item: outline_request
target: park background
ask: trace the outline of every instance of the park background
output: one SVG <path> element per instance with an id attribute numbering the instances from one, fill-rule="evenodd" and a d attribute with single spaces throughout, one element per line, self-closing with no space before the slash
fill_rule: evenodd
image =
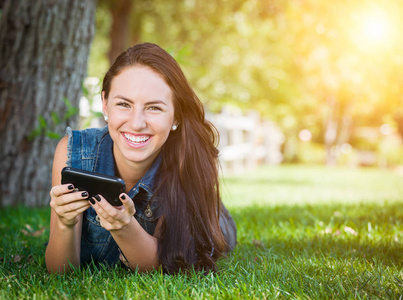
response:
<path id="1" fill-rule="evenodd" d="M 101 78 L 112 61 L 123 49 L 138 42 L 149 41 L 159 44 L 170 52 L 180 63 L 208 112 L 215 114 L 223 112 L 239 118 L 226 122 L 244 132 L 236 143 L 266 144 L 269 149 L 272 144 L 281 146 L 281 159 L 276 153 L 268 154 L 266 162 L 307 163 L 338 165 L 393 167 L 403 163 L 403 153 L 401 143 L 403 132 L 402 54 L 403 38 L 400 34 L 402 6 L 398 1 L 344 1 L 330 4 L 323 1 L 213 1 L 207 4 L 199 1 L 172 1 L 168 3 L 155 1 L 137 3 L 127 0 L 113 6 L 102 2 L 96 13 L 96 33 L 90 52 L 88 76 Z M 269 135 L 277 132 L 260 132 L 264 121 L 273 123 L 271 127 L 277 126 L 283 136 L 271 140 Z M 252 115 L 254 110 L 258 115 L 250 126 L 239 124 L 249 122 L 239 117 L 241 113 Z M 227 140 L 227 134 L 233 135 L 229 139 L 236 139 L 236 133 L 228 132 L 229 127 L 222 129 L 223 144 L 235 142 Z M 212 117 L 212 121 L 219 127 L 225 121 Z M 251 150 L 249 154 L 249 160 L 260 155 Z M 248 159 L 245 155 L 234 155 L 240 159 Z M 127 17 L 127 25 L 118 24 Z"/>
<path id="2" fill-rule="evenodd" d="M 16 1 L 0 1 L 0 187 L 0 232 L 3 236 L 0 248 L 0 297 L 5 298 L 106 298 L 259 298 L 398 298 L 402 295 L 403 213 L 402 195 L 403 159 L 403 35 L 403 4 L 398 0 L 361 1 L 289 0 L 218 0 L 214 1 L 182 0 L 110 1 L 102 0 Z M 204 277 L 199 274 L 170 276 L 156 272 L 140 276 L 123 270 L 103 271 L 84 268 L 66 276 L 48 275 L 44 266 L 44 244 L 47 240 L 49 225 L 49 191 L 51 187 L 51 164 L 55 146 L 67 127 L 79 128 L 104 125 L 100 113 L 99 85 L 107 69 L 118 53 L 138 42 L 153 42 L 167 50 L 178 61 L 205 107 L 208 117 L 221 130 L 222 198 L 238 225 L 238 247 L 220 265 L 221 272 Z"/>
<path id="3" fill-rule="evenodd" d="M 47 203 L 52 159 L 55 146 L 67 127 L 80 128 L 91 125 L 90 118 L 99 117 L 99 83 L 111 63 L 119 53 L 138 42 L 153 42 L 167 50 L 177 59 L 213 121 L 217 112 L 238 117 L 238 121 L 217 121 L 217 127 L 228 123 L 239 125 L 238 132 L 230 132 L 223 127 L 221 148 L 223 169 L 241 172 L 246 165 L 253 167 L 261 163 L 299 163 L 393 168 L 403 164 L 403 85 L 402 5 L 400 1 L 386 0 L 339 1 L 331 4 L 325 1 L 301 0 L 280 1 L 274 0 L 218 1 L 175 0 L 171 1 L 88 0 L 81 1 L 2 1 L 0 62 L 1 76 L 0 171 L 1 205 L 24 203 L 35 206 Z M 87 120 L 79 120 L 80 99 L 85 96 L 91 103 L 81 104 L 81 115 Z M 236 144 L 232 149 L 224 148 L 225 143 Z M 250 117 L 254 121 L 242 120 L 240 116 Z"/>

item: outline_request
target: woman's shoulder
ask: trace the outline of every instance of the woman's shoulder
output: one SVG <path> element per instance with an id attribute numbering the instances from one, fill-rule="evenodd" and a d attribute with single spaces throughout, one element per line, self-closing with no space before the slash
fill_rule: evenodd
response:
<path id="1" fill-rule="evenodd" d="M 76 167 L 83 168 L 83 166 L 81 166 L 83 158 L 92 158 L 95 150 L 104 136 L 109 132 L 107 126 L 100 128 L 90 128 L 82 130 L 72 130 L 69 126 L 66 130 L 67 140 L 67 165 Z"/>
<path id="2" fill-rule="evenodd" d="M 70 140 L 70 138 L 78 137 L 79 138 L 91 140 L 98 139 L 102 139 L 108 132 L 108 126 L 103 126 L 105 127 L 97 128 L 89 128 L 81 130 L 74 130 L 70 127 L 67 127 L 66 132 L 66 133 Z"/>
<path id="3" fill-rule="evenodd" d="M 86 148 L 98 145 L 99 143 L 106 134 L 108 134 L 108 126 L 100 128 L 90 128 L 82 130 L 74 130 L 67 126 L 66 133 L 68 137 L 68 148 L 75 147 L 86 147 Z"/>

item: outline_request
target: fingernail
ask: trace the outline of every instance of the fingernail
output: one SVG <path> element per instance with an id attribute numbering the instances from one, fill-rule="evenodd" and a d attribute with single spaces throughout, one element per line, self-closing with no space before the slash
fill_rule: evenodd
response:
<path id="1" fill-rule="evenodd" d="M 74 186 L 73 185 L 69 185 L 68 188 L 69 190 L 73 190 L 74 188 Z"/>
<path id="2" fill-rule="evenodd" d="M 92 198 L 89 199 L 89 200 L 92 205 L 96 204 L 95 203 L 95 200 Z"/>
<path id="3" fill-rule="evenodd" d="M 120 198 L 123 200 L 127 199 L 126 198 L 124 194 L 122 194 Z"/>
<path id="4" fill-rule="evenodd" d="M 83 197 L 88 197 L 89 196 L 87 192 L 84 192 L 80 195 Z"/>
<path id="5" fill-rule="evenodd" d="M 99 195 L 95 195 L 94 197 L 98 202 L 102 200 L 101 199 Z"/>

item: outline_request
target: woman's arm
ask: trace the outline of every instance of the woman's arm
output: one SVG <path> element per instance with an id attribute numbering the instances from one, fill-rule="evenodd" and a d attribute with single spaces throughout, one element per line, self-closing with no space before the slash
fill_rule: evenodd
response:
<path id="1" fill-rule="evenodd" d="M 66 166 L 67 156 L 67 135 L 59 143 L 56 149 L 53 165 L 52 176 L 51 205 L 50 235 L 45 255 L 45 259 L 48 272 L 53 273 L 59 272 L 63 273 L 70 270 L 70 264 L 77 266 L 80 264 L 80 247 L 82 223 L 82 213 L 91 206 L 90 205 L 83 192 L 73 192 L 74 187 L 68 184 L 61 185 L 61 169 Z"/>
<path id="2" fill-rule="evenodd" d="M 101 226 L 110 231 L 114 239 L 123 253 L 131 269 L 135 270 L 137 267 L 141 272 L 159 268 L 158 251 L 158 243 L 159 221 L 157 225 L 156 233 L 153 237 L 145 231 L 134 217 L 135 210 L 133 201 L 125 194 L 121 194 L 120 196 L 123 206 L 119 207 L 113 207 L 102 197 L 98 196 L 93 206 L 100 218 L 100 222 Z"/>
<path id="3" fill-rule="evenodd" d="M 123 253 L 128 263 L 129 267 L 133 270 L 137 269 L 141 272 L 159 268 L 158 249 L 158 239 L 155 237 L 148 234 L 141 226 L 133 216 L 130 224 L 120 230 L 110 232 Z"/>

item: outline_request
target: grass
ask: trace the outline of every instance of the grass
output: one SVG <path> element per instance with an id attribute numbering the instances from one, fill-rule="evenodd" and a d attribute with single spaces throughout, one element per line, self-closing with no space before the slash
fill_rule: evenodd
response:
<path id="1" fill-rule="evenodd" d="M 140 275 L 120 268 L 99 270 L 89 267 L 81 268 L 70 274 L 62 275 L 48 275 L 44 265 L 44 252 L 48 234 L 49 209 L 8 208 L 0 209 L 0 299 L 46 299 L 50 298 L 65 299 L 77 298 L 82 299 L 162 299 L 166 298 L 185 299 L 346 299 L 400 299 L 403 294 L 403 176 L 391 170 L 327 168 L 307 166 L 281 166 L 277 167 L 264 167 L 239 176 L 226 177 L 224 181 L 223 198 L 238 226 L 238 244 L 235 251 L 219 262 L 220 270 L 216 274 L 166 275 L 155 272 Z"/>

